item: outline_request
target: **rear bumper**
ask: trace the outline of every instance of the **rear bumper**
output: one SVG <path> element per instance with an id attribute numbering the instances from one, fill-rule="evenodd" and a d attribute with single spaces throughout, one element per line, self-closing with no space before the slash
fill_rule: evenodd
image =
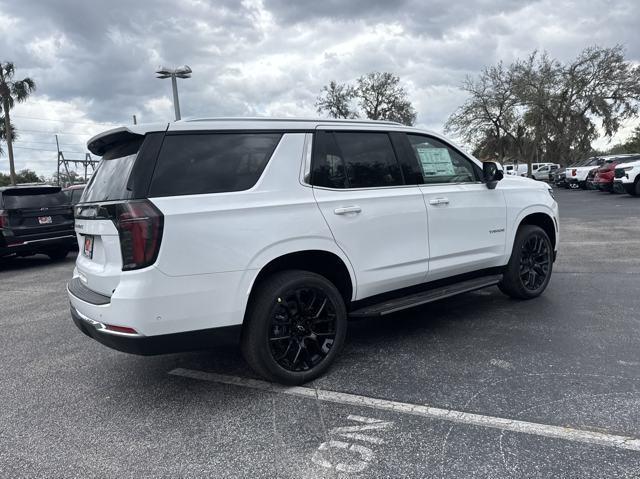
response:
<path id="1" fill-rule="evenodd" d="M 246 281 L 252 279 L 254 271 L 220 273 L 208 275 L 169 277 L 154 267 L 122 273 L 111 294 L 92 286 L 92 277 L 88 274 L 76 272 L 67 287 L 70 304 L 78 314 L 98 323 L 135 329 L 142 337 L 152 337 L 210 329 L 242 324 L 250 283 Z"/>
<path id="2" fill-rule="evenodd" d="M 18 243 L 10 243 L 0 247 L 0 256 L 5 256 L 14 254 L 21 255 L 26 255 L 44 253 L 56 248 L 66 248 L 69 250 L 77 249 L 77 241 L 75 233 L 61 234 L 58 236 L 38 239 L 31 238 Z"/>
<path id="3" fill-rule="evenodd" d="M 234 326 L 154 336 L 133 335 L 125 333 L 105 332 L 102 324 L 87 317 L 71 306 L 71 316 L 75 324 L 84 334 L 110 348 L 123 352 L 139 355 L 154 355 L 181 352 L 211 348 L 221 341 L 238 341 L 240 336 L 240 326 Z"/>

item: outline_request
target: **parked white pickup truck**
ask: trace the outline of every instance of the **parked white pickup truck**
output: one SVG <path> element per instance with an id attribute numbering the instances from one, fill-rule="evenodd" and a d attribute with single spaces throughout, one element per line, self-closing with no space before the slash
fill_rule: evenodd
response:
<path id="1" fill-rule="evenodd" d="M 586 180 L 590 171 L 604 164 L 605 160 L 604 158 L 594 157 L 583 160 L 566 169 L 566 179 L 567 187 L 572 188 L 570 189 L 586 188 Z"/>

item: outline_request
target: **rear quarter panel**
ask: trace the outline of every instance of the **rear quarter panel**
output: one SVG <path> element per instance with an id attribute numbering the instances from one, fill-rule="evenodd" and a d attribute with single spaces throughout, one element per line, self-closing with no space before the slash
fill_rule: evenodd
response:
<path id="1" fill-rule="evenodd" d="M 320 249 L 334 252 L 338 249 L 328 228 L 317 206 L 311 189 L 299 183 L 305 133 L 290 133 L 284 135 L 257 184 L 250 190 L 237 192 L 156 198 L 151 199 L 165 216 L 165 226 L 157 266 L 163 273 L 172 276 L 194 275 L 234 271 L 257 270 L 279 255 L 302 249 Z"/>

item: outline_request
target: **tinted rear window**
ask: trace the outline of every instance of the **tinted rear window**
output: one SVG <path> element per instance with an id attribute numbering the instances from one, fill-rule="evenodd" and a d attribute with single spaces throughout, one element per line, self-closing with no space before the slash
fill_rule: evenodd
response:
<path id="1" fill-rule="evenodd" d="M 61 206 L 69 204 L 69 199 L 64 193 L 56 188 L 51 188 L 52 192 L 44 189 L 23 189 L 9 190 L 2 193 L 4 209 L 26 209 Z"/>
<path id="2" fill-rule="evenodd" d="M 143 137 L 120 145 L 108 151 L 103 157 L 96 171 L 89 182 L 85 190 L 85 194 L 82 198 L 82 202 L 94 202 L 127 199 L 131 197 L 131 191 L 127 190 L 127 183 L 130 173 L 143 140 Z"/>
<path id="3" fill-rule="evenodd" d="M 387 133 L 372 132 L 327 132 L 321 131 L 316 134 L 317 147 L 314 154 L 312 180 L 313 185 L 334 188 L 360 188 L 393 186 L 403 184 L 402 174 L 389 137 Z"/>
<path id="4" fill-rule="evenodd" d="M 238 191 L 249 189 L 254 186 L 265 168 L 282 135 L 278 133 L 207 133 L 199 134 L 169 135 L 165 137 L 158 159 L 150 187 L 149 196 L 156 197 Z"/>

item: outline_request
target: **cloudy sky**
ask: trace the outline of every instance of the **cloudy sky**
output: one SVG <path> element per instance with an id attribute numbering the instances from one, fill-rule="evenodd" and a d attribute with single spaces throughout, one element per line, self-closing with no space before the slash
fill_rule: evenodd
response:
<path id="1" fill-rule="evenodd" d="M 0 61 L 12 60 L 18 68 L 17 77 L 31 76 L 39 87 L 32 100 L 13 109 L 14 121 L 21 134 L 15 150 L 17 169 L 28 167 L 48 177 L 56 169 L 55 131 L 67 157 L 82 157 L 89 136 L 111 126 L 132 122 L 134 113 L 140 122 L 170 121 L 173 114 L 169 81 L 155 79 L 153 72 L 158 65 L 191 65 L 194 77 L 179 82 L 182 116 L 316 116 L 314 103 L 320 89 L 330 80 L 350 81 L 369 71 L 391 71 L 400 76 L 418 113 L 418 125 L 439 132 L 448 116 L 466 97 L 458 88 L 466 75 L 474 75 L 485 65 L 522 58 L 535 49 L 545 50 L 560 60 L 572 60 L 585 46 L 624 44 L 628 59 L 640 63 L 640 2 L 636 0 L 532 1 L 514 0 L 311 0 L 125 0 L 0 0 Z M 0 171 L 8 171 L 7 157 L 1 157 Z M 622 140 L 634 124 L 629 124 L 618 136 Z"/>

